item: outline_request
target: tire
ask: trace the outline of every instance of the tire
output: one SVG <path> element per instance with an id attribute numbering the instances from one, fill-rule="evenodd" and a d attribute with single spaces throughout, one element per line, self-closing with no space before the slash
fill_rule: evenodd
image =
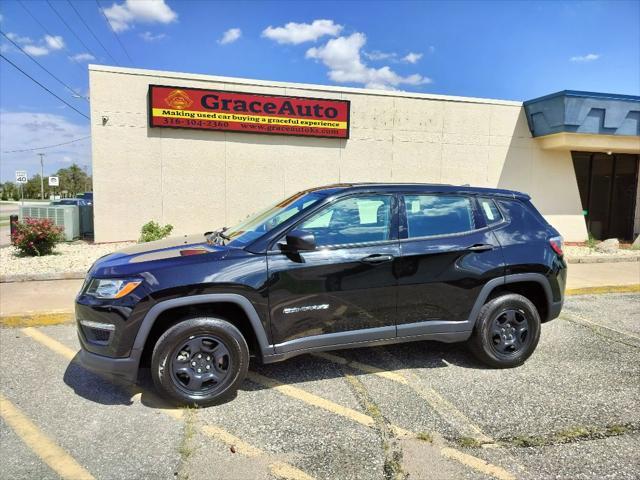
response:
<path id="1" fill-rule="evenodd" d="M 245 339 L 238 329 L 226 320 L 210 317 L 187 318 L 168 329 L 158 340 L 152 353 L 151 372 L 154 383 L 158 391 L 179 405 L 208 406 L 221 403 L 234 395 L 246 376 L 249 362 L 249 350 Z"/>
<path id="2" fill-rule="evenodd" d="M 523 364 L 533 353 L 539 341 L 541 329 L 541 321 L 539 313 L 531 301 L 522 295 L 514 294 L 505 294 L 491 300 L 483 306 L 476 321 L 474 331 L 468 342 L 471 351 L 480 361 L 494 368 L 512 368 Z"/>

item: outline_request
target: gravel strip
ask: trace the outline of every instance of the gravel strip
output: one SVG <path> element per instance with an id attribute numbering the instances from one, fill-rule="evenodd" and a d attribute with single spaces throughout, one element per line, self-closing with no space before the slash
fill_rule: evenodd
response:
<path id="1" fill-rule="evenodd" d="M 636 257 L 640 257 L 640 250 L 622 249 L 618 249 L 615 253 L 607 254 L 599 252 L 594 249 L 584 246 L 572 246 L 566 245 L 562 248 L 567 258 L 590 257 L 599 257 L 603 258 L 614 257 L 627 257 L 631 258 Z"/>
<path id="2" fill-rule="evenodd" d="M 135 242 L 127 242 L 103 244 L 78 243 L 60 244 L 54 249 L 54 254 L 40 257 L 21 257 L 17 255 L 17 249 L 11 246 L 0 248 L 0 276 L 39 275 L 63 274 L 73 272 L 86 272 L 96 259 L 120 249 L 131 245 Z"/>

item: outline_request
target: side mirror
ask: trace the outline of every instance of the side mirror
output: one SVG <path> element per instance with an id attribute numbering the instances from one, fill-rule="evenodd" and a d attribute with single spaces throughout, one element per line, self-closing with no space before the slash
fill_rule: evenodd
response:
<path id="1" fill-rule="evenodd" d="M 286 244 L 287 248 L 293 251 L 306 251 L 315 250 L 316 246 L 315 237 L 313 233 L 307 231 L 301 230 L 292 230 L 286 237 Z"/>

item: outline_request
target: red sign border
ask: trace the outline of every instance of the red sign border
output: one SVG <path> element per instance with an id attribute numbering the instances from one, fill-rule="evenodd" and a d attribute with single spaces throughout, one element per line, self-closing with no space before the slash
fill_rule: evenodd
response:
<path id="1" fill-rule="evenodd" d="M 233 133 L 266 135 L 291 136 L 309 138 L 326 138 L 342 140 L 348 140 L 350 137 L 350 115 L 351 111 L 350 106 L 351 100 L 327 98 L 307 97 L 284 95 L 256 93 L 240 91 L 231 91 L 219 89 L 213 89 L 167 85 L 149 84 L 147 97 L 148 111 L 148 128 L 162 128 L 186 130 L 213 131 L 229 132 Z M 184 90 L 191 90 L 208 91 L 235 94 L 254 95 L 268 97 L 286 98 L 302 100 L 315 100 L 324 101 L 343 102 L 347 104 L 347 120 L 346 137 L 340 137 L 324 135 L 305 135 L 294 133 L 286 134 L 275 132 L 237 131 L 226 130 L 222 128 L 199 128 L 176 126 L 165 126 L 153 125 L 152 89 L 155 87 L 162 88 L 170 88 Z"/>

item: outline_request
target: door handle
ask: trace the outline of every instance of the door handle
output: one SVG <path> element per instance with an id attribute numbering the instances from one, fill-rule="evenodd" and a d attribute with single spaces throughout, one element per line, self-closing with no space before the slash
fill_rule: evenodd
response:
<path id="1" fill-rule="evenodd" d="M 494 246 L 489 244 L 476 244 L 467 248 L 466 250 L 474 252 L 480 252 L 492 250 L 494 249 Z"/>
<path id="2" fill-rule="evenodd" d="M 369 256 L 368 256 L 361 259 L 360 261 L 365 263 L 374 264 L 379 264 L 388 262 L 393 260 L 394 256 L 390 255 L 374 254 Z"/>

